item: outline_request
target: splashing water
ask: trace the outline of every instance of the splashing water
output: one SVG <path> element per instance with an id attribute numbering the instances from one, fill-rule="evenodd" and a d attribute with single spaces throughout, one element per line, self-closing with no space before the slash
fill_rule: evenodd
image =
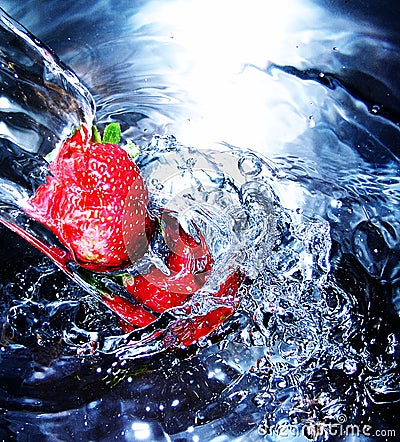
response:
<path id="1" fill-rule="evenodd" d="M 138 162 L 149 187 L 152 211 L 165 206 L 177 210 L 187 230 L 200 225 L 217 263 L 205 291 L 224 279 L 227 265 L 237 266 L 248 275 L 240 290 L 241 303 L 235 313 L 214 333 L 193 346 L 169 351 L 158 337 L 183 315 L 184 307 L 165 314 L 148 328 L 123 335 L 114 315 L 85 290 L 68 279 L 48 259 L 14 239 L 24 253 L 18 255 L 3 232 L 5 254 L 19 257 L 16 277 L 3 276 L 2 293 L 1 381 L 2 438 L 27 435 L 45 440 L 204 440 L 227 441 L 296 439 L 334 440 L 348 425 L 368 441 L 368 426 L 390 425 L 391 404 L 399 400 L 398 336 L 399 291 L 398 192 L 398 91 L 389 74 L 379 69 L 396 48 L 377 31 L 368 34 L 341 19 L 313 32 L 294 20 L 274 26 L 272 17 L 268 24 L 277 32 L 273 41 L 248 7 L 245 12 L 237 5 L 231 5 L 231 12 L 244 12 L 253 24 L 252 33 L 235 33 L 246 20 L 228 20 L 226 38 L 218 39 L 212 24 L 200 47 L 195 44 L 196 19 L 182 22 L 176 12 L 189 7 L 179 2 L 148 2 L 134 12 L 125 4 L 128 22 L 121 26 L 119 40 L 106 28 L 84 47 L 70 28 L 69 33 L 56 30 L 65 19 L 65 10 L 42 33 L 93 91 L 100 125 L 112 120 L 121 121 L 125 137 L 133 137 L 143 149 Z M 22 58 L 7 43 L 2 48 L 2 82 L 13 81 L 3 94 L 9 104 L 2 111 L 2 140 L 14 165 L 29 158 L 29 168 L 5 177 L 1 184 L 3 213 L 14 217 L 19 200 L 29 194 L 45 173 L 35 154 L 45 154 L 77 123 L 94 119 L 93 99 L 74 75 L 29 34 L 23 34 L 22 66 L 10 64 Z M 187 302 L 201 314 L 213 308 L 213 300 L 199 293 Z M 296 1 L 296 15 L 318 21 L 322 10 Z M 36 32 L 40 30 L 32 15 L 6 1 Z M 223 63 L 219 52 L 228 46 L 229 35 L 233 35 L 236 48 Z M 24 103 L 13 95 L 19 89 L 43 101 Z M 90 274 L 83 287 L 94 278 L 112 288 L 112 276 Z M 363 51 L 372 52 L 378 65 L 361 63 Z M 8 17 L 6 41 L 20 28 Z M 75 23 L 87 23 L 88 17 L 69 11 Z M 293 29 L 288 40 L 278 38 L 285 29 Z M 110 47 L 123 58 L 109 57 Z M 372 87 L 376 96 L 367 96 L 367 87 Z M 101 11 L 116 20 L 111 9 Z M 61 108 L 54 109 L 54 93 Z M 7 258 L 9 273 L 16 272 Z M 376 105 L 378 95 L 384 105 Z"/>

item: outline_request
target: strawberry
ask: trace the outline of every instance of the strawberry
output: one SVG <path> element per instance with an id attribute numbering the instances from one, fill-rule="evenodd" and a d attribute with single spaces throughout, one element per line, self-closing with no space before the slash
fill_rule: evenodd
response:
<path id="1" fill-rule="evenodd" d="M 148 307 L 155 312 L 161 313 L 173 307 L 181 305 L 185 301 L 188 296 L 198 290 L 201 286 L 196 280 L 194 275 L 190 273 L 175 273 L 169 276 L 166 275 L 157 268 L 153 268 L 148 274 L 125 278 L 124 283 L 125 287 L 133 297 L 136 303 L 142 304 Z"/>
<path id="2" fill-rule="evenodd" d="M 147 310 L 140 305 L 136 305 L 122 297 L 117 295 L 109 298 L 107 296 L 103 301 L 107 306 L 119 316 L 120 320 L 120 325 L 124 332 L 128 332 L 133 329 L 132 324 L 136 327 L 143 327 L 153 322 L 157 318 Z"/>
<path id="3" fill-rule="evenodd" d="M 213 261 L 202 234 L 198 231 L 199 242 L 183 230 L 177 220 L 167 213 L 163 215 L 165 240 L 171 250 L 166 261 L 170 271 L 170 276 L 166 275 L 153 266 L 146 275 L 128 276 L 124 278 L 124 286 L 133 297 L 135 302 L 131 310 L 126 310 L 124 315 L 125 323 L 121 325 L 125 332 L 131 331 L 136 327 L 150 324 L 154 320 L 149 316 L 136 314 L 137 304 L 142 305 L 156 313 L 161 313 L 171 308 L 180 306 L 204 285 L 206 279 L 212 268 Z M 243 277 L 239 271 L 233 271 L 219 287 L 215 292 L 210 294 L 216 304 L 216 308 L 203 315 L 191 316 L 191 307 L 188 307 L 186 319 L 174 321 L 169 329 L 165 338 L 166 342 L 169 346 L 187 346 L 215 330 L 227 318 L 233 314 L 239 302 L 237 294 Z"/>
<path id="4" fill-rule="evenodd" d="M 198 231 L 199 243 L 183 230 L 177 219 L 166 211 L 162 216 L 165 241 L 170 250 L 166 263 L 170 271 L 170 275 L 166 275 L 160 270 L 153 267 L 148 274 L 123 278 L 125 287 L 138 304 L 142 304 L 159 313 L 182 304 L 188 296 L 192 294 L 204 285 L 206 278 L 210 271 L 213 261 L 202 234 Z"/>
<path id="5" fill-rule="evenodd" d="M 72 258 L 85 268 L 98 271 L 118 269 L 143 256 L 148 247 L 148 242 L 154 231 L 154 223 L 147 210 L 149 199 L 147 189 L 139 169 L 130 157 L 128 151 L 117 145 L 120 135 L 118 125 L 113 124 L 107 128 L 102 142 L 95 129 L 92 135 L 84 125 L 64 142 L 49 166 L 51 174 L 27 203 L 26 212 L 51 230 L 64 245 Z M 169 250 L 165 263 L 171 273 L 167 275 L 153 265 L 147 274 L 123 276 L 122 281 L 132 300 L 118 295 L 104 296 L 103 303 L 120 316 L 121 328 L 126 332 L 137 327 L 143 327 L 155 321 L 158 315 L 172 308 L 180 306 L 202 287 L 213 266 L 213 260 L 201 231 L 196 231 L 196 238 L 186 233 L 172 213 L 164 211 L 161 218 L 165 243 Z M 243 277 L 237 272 L 233 272 L 212 296 L 217 302 L 217 307 L 204 315 L 192 316 L 188 306 L 188 319 L 174 321 L 165 338 L 175 345 L 188 345 L 214 330 L 229 316 L 233 313 L 238 303 L 237 292 Z M 56 253 L 52 248 L 43 249 L 49 256 L 57 258 L 58 262 L 64 261 L 65 257 Z"/>
<path id="6" fill-rule="evenodd" d="M 167 262 L 169 269 L 174 272 L 187 272 L 195 274 L 200 281 L 204 284 L 205 278 L 211 270 L 213 261 L 208 248 L 205 243 L 204 237 L 197 228 L 198 242 L 184 230 L 176 218 L 171 217 L 168 213 L 163 214 L 165 239 L 170 251 Z"/>
<path id="7" fill-rule="evenodd" d="M 215 293 L 209 294 L 216 304 L 215 308 L 202 315 L 191 315 L 191 306 L 187 310 L 187 318 L 175 320 L 170 326 L 164 338 L 165 344 L 170 347 L 188 346 L 214 331 L 230 316 L 234 313 L 239 303 L 238 290 L 243 279 L 243 275 L 239 271 L 235 271 L 228 276 Z M 168 287 L 159 288 L 147 279 L 139 275 L 134 282 L 131 278 L 126 285 L 128 290 L 138 294 L 143 289 L 143 304 L 147 307 L 160 312 L 172 307 L 181 305 L 191 291 L 183 292 L 180 300 L 175 293 L 168 292 Z M 155 319 L 146 309 L 135 304 L 129 304 L 124 300 L 123 307 L 117 306 L 118 312 L 123 319 L 120 324 L 123 331 L 127 333 L 138 327 L 142 327 L 151 324 Z M 175 284 L 179 281 L 179 277 L 170 284 Z M 151 296 L 156 293 L 156 300 Z M 171 300 L 176 304 L 172 305 Z"/>
<path id="8" fill-rule="evenodd" d="M 141 256 L 146 250 L 148 242 L 146 233 L 151 233 L 152 226 L 147 209 L 148 201 L 148 192 L 139 169 L 124 149 L 116 144 L 94 141 L 86 127 L 82 126 L 72 137 L 65 141 L 49 167 L 52 174 L 47 178 L 47 182 L 38 188 L 37 192 L 28 202 L 26 212 L 51 230 L 67 248 L 75 261 L 87 268 L 101 270 L 120 267 Z"/>
<path id="9" fill-rule="evenodd" d="M 169 328 L 167 339 L 169 346 L 188 346 L 214 331 L 230 316 L 234 313 L 239 303 L 238 290 L 243 279 L 243 276 L 238 270 L 229 275 L 216 292 L 210 295 L 216 301 L 219 299 L 221 306 L 209 311 L 203 315 L 191 316 L 181 320 L 177 320 L 174 325 Z"/>

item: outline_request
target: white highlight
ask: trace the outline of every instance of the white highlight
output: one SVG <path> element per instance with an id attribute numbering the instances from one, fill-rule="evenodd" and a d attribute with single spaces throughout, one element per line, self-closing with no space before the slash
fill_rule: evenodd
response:
<path id="1" fill-rule="evenodd" d="M 135 441 L 136 440 L 148 440 L 151 436 L 151 431 L 150 427 L 147 423 L 143 422 L 134 422 L 136 423 L 132 423 L 131 427 L 134 432 Z"/>

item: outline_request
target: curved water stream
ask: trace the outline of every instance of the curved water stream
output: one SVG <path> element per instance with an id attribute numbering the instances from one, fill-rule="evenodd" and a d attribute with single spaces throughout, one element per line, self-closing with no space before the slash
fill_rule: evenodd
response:
<path id="1" fill-rule="evenodd" d="M 219 220 L 234 219 L 235 223 L 221 230 L 234 232 L 236 241 L 253 246 L 240 249 L 240 262 L 249 276 L 241 291 L 242 301 L 238 310 L 214 335 L 190 348 L 167 353 L 144 334 L 123 335 L 113 314 L 56 268 L 54 264 L 5 229 L 1 228 L 1 320 L 3 325 L 0 359 L 0 436 L 5 440 L 251 441 L 266 440 L 349 440 L 355 435 L 362 440 L 376 440 L 379 431 L 394 440 L 400 429 L 395 419 L 400 398 L 399 343 L 399 144 L 399 36 L 394 25 L 399 8 L 388 1 L 380 14 L 371 15 L 373 4 L 359 1 L 358 8 L 338 11 L 334 3 L 288 0 L 272 6 L 263 1 L 211 2 L 167 0 L 131 2 L 87 1 L 83 7 L 76 2 L 4 1 L 1 6 L 56 52 L 87 86 L 96 104 L 98 125 L 118 120 L 127 136 L 142 146 L 141 166 L 157 205 L 167 195 L 174 195 L 169 204 L 190 200 L 218 208 Z M 207 228 L 207 213 L 200 210 L 193 215 Z M 202 185 L 180 186 L 182 176 Z M 382 16 L 391 18 L 384 28 Z"/>

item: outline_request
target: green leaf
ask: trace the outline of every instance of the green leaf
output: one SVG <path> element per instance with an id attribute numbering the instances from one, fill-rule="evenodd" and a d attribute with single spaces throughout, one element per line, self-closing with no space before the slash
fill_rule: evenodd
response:
<path id="1" fill-rule="evenodd" d="M 113 144 L 117 144 L 120 142 L 121 136 L 121 131 L 120 124 L 118 123 L 111 123 L 105 128 L 102 142 L 105 143 Z"/>

